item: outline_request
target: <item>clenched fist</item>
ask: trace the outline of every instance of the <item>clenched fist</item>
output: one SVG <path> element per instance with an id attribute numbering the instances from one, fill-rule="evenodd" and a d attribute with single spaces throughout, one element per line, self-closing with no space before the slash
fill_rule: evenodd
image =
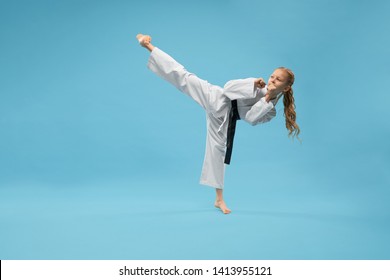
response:
<path id="1" fill-rule="evenodd" d="M 255 80 L 254 83 L 255 87 L 259 88 L 263 88 L 267 85 L 266 84 L 263 78 L 259 78 Z"/>

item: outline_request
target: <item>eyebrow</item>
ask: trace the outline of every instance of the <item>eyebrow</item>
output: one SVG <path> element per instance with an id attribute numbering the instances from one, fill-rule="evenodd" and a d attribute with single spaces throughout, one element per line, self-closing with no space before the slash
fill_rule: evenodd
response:
<path id="1" fill-rule="evenodd" d="M 274 76 L 279 79 L 282 80 L 284 80 L 284 78 L 279 75 L 273 74 L 272 73 L 271 77 Z"/>
<path id="2" fill-rule="evenodd" d="M 285 80 L 289 79 L 287 77 L 285 78 L 281 77 L 283 76 L 272 74 L 273 75 L 284 81 Z"/>

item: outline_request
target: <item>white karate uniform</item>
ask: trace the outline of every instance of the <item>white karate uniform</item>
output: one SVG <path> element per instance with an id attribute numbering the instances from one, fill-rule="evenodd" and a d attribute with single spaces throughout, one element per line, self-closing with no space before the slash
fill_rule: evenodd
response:
<path id="1" fill-rule="evenodd" d="M 224 177 L 225 167 L 224 160 L 225 156 L 228 122 L 228 116 L 231 105 L 231 100 L 237 100 L 238 111 L 241 119 L 246 121 L 253 125 L 270 121 L 276 114 L 275 105 L 275 101 L 265 102 L 266 87 L 262 89 L 255 88 L 254 84 L 255 78 L 240 79 L 227 82 L 223 88 L 213 85 L 189 72 L 180 64 L 167 54 L 161 50 L 155 47 L 150 55 L 148 63 L 148 68 L 156 74 L 169 82 L 182 92 L 189 96 L 205 109 L 207 120 L 207 129 L 206 148 L 200 183 L 209 186 L 222 189 L 224 184 Z"/>

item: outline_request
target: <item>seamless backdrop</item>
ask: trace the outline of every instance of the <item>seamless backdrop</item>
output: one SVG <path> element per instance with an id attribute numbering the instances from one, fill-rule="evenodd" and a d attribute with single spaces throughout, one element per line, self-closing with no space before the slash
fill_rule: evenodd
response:
<path id="1" fill-rule="evenodd" d="M 390 259 L 390 209 L 390 147 L 388 70 L 390 42 L 388 14 L 390 7 L 389 1 L 309 0 L 289 1 L 236 0 L 224 1 L 89 1 L 1 0 L 0 8 L 0 259 Z M 154 43 L 203 79 L 222 87 L 227 80 L 250 77 L 268 77 L 275 67 L 284 65 L 294 70 L 296 77 L 294 88 L 298 123 L 301 128 L 302 143 L 288 139 L 284 123 L 282 102 L 277 106 L 278 116 L 272 122 L 256 127 L 243 123 L 238 124 L 232 163 L 227 169 L 225 195 L 233 213 L 225 216 L 213 207 L 214 189 L 198 185 L 203 157 L 206 127 L 204 112 L 191 100 L 146 69 L 148 54 L 135 40 L 136 33 L 152 34 Z"/>

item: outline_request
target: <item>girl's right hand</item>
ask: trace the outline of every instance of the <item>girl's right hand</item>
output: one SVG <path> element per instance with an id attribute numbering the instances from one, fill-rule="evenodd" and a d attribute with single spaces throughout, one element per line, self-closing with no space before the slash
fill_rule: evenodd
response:
<path id="1" fill-rule="evenodd" d="M 263 78 L 257 78 L 259 79 L 255 79 L 254 83 L 255 87 L 259 88 L 263 88 L 267 85 L 266 84 Z"/>

